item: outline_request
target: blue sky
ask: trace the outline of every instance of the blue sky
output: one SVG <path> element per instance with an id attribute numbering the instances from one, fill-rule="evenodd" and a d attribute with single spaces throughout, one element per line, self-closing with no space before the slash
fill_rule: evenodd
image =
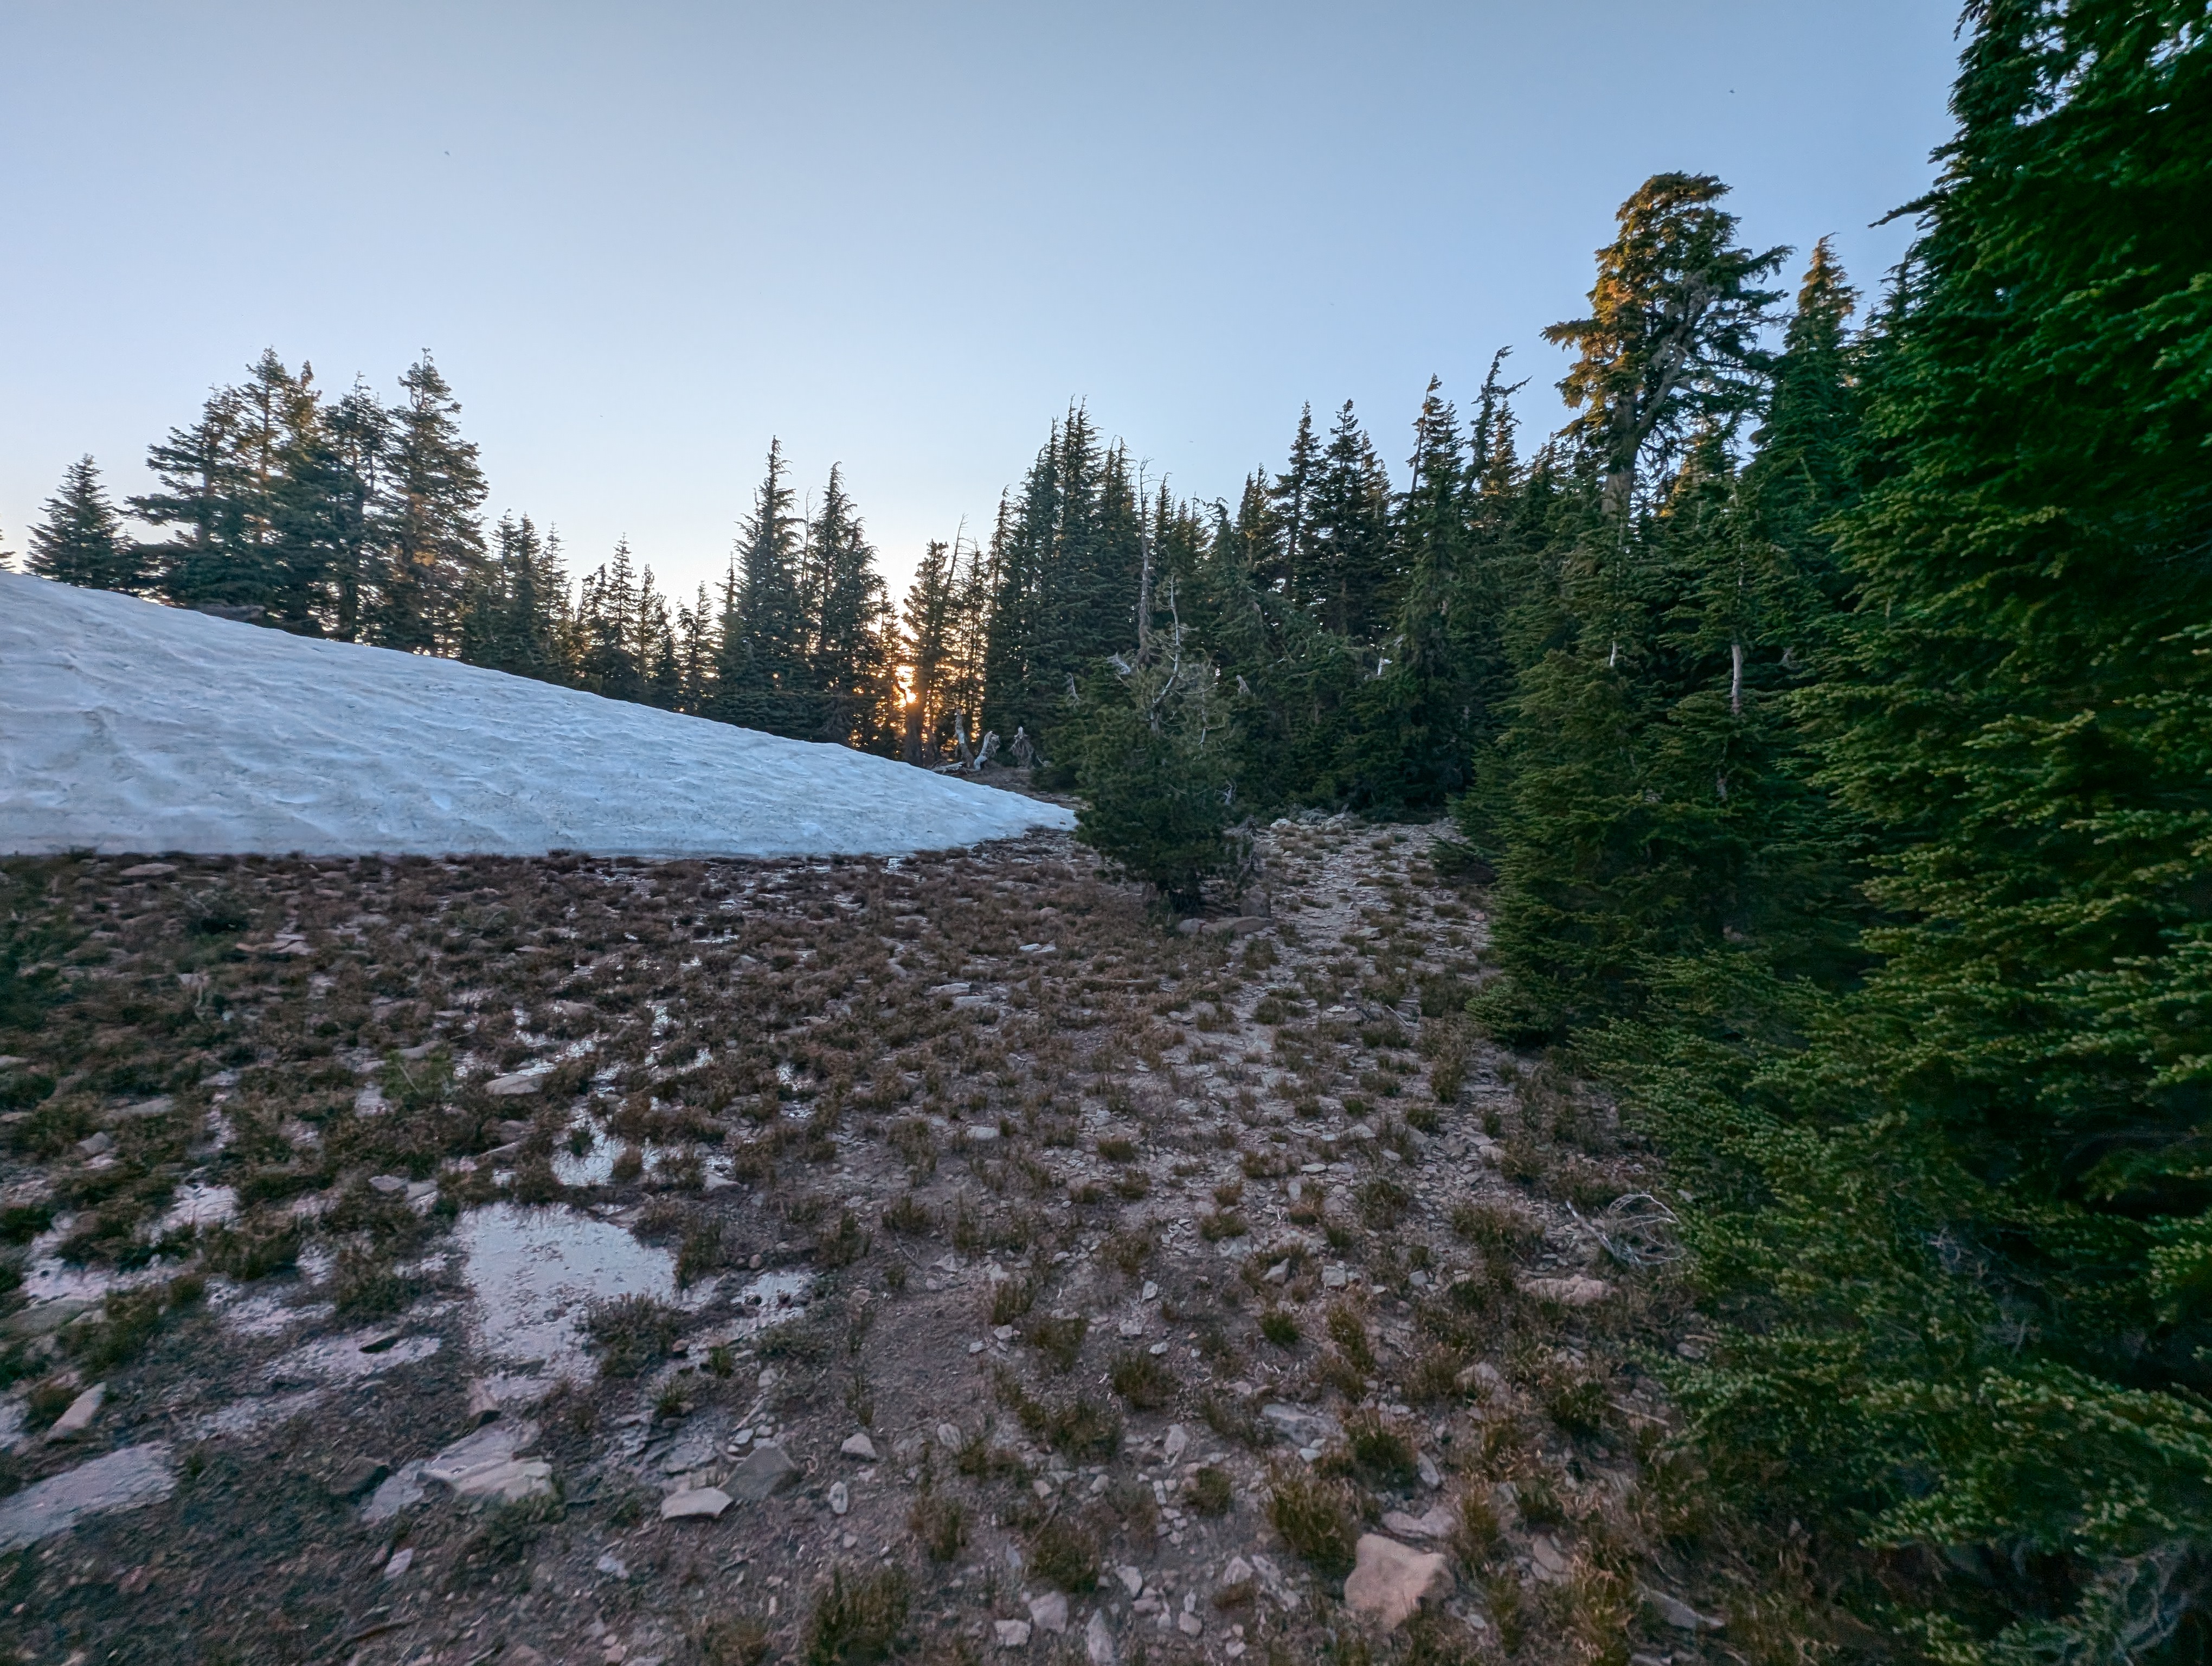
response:
<path id="1" fill-rule="evenodd" d="M 1955 56 L 1953 9 L 1900 0 L 1231 4 L 233 4 L 0 3 L 0 544 L 14 549 L 69 460 L 91 451 L 119 494 L 144 488 L 144 449 L 268 344 L 337 387 L 362 374 L 382 389 L 426 346 L 453 383 L 501 509 L 559 526 L 574 569 L 597 563 L 618 535 L 678 588 L 720 573 L 774 434 L 812 489 L 838 461 L 899 584 L 924 539 L 981 525 L 1072 398 L 1184 494 L 1232 496 L 1250 467 L 1279 465 L 1302 401 L 1326 412 L 1350 397 L 1400 472 L 1413 411 L 1431 371 L 1466 405 L 1494 348 L 1510 345 L 1531 428 L 1555 423 L 1561 357 L 1538 332 L 1576 311 L 1618 202 L 1655 170 L 1711 171 L 1730 181 L 1747 240 L 1806 249 L 1826 234 L 1865 289 L 1902 253 L 1910 228 L 1869 225 L 1925 187 Z"/>

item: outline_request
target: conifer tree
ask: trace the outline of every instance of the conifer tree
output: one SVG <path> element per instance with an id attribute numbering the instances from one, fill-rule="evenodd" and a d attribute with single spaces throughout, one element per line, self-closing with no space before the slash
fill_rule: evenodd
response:
<path id="1" fill-rule="evenodd" d="M 329 545 L 325 564 L 329 633 L 343 641 L 357 641 L 375 609 L 379 576 L 377 511 L 382 498 L 384 469 L 390 447 L 391 416 L 369 386 L 359 381 L 328 408 L 320 424 L 321 452 L 315 459 L 316 477 L 308 485 L 319 501 Z"/>
<path id="2" fill-rule="evenodd" d="M 58 491 L 43 506 L 45 520 L 30 529 L 27 544 L 28 570 L 43 577 L 85 587 L 136 593 L 144 588 L 149 577 L 147 563 L 136 541 L 123 532 L 121 518 L 106 496 L 92 456 L 87 455 L 68 467 Z"/>
<path id="3" fill-rule="evenodd" d="M 750 515 L 742 524 L 736 553 L 724 587 L 713 715 L 728 722 L 774 733 L 804 739 L 815 717 L 806 666 L 806 625 L 800 586 L 799 526 L 779 442 L 772 441 L 764 478 Z"/>
<path id="4" fill-rule="evenodd" d="M 1297 566 L 1300 598 L 1333 635 L 1365 645 L 1377 640 L 1394 620 L 1400 589 L 1391 522 L 1391 488 L 1387 471 L 1355 416 L 1349 399 L 1340 410 L 1312 485 L 1308 552 Z"/>
<path id="5" fill-rule="evenodd" d="M 643 701 L 649 696 L 648 661 L 641 652 L 650 634 L 641 604 L 638 577 L 626 539 L 618 539 L 611 558 L 584 580 L 578 609 L 581 649 L 579 669 L 581 685 L 607 698 L 634 702 Z"/>
<path id="6" fill-rule="evenodd" d="M 1310 403 L 1303 407 L 1285 471 L 1276 476 L 1267 496 L 1272 513 L 1264 523 L 1273 536 L 1248 553 L 1254 583 L 1285 595 L 1303 597 L 1312 593 L 1314 581 L 1311 576 L 1314 496 L 1322 468 L 1320 446 L 1313 429 Z M 1246 507 L 1239 520 L 1249 538 L 1257 536 L 1262 522 L 1248 486 Z"/>
<path id="7" fill-rule="evenodd" d="M 957 653 L 955 604 L 956 559 L 945 542 L 933 539 L 926 546 L 904 601 L 901 623 L 908 679 L 901 747 L 905 762 L 919 765 L 937 763 L 941 753 L 940 719 L 952 708 L 948 687 Z"/>
<path id="8" fill-rule="evenodd" d="M 810 681 L 819 705 L 813 738 L 872 751 L 884 750 L 893 739 L 885 721 L 893 702 L 886 635 L 891 611 L 875 558 L 837 466 L 833 465 L 822 502 L 808 526 L 807 539 L 815 609 L 810 642 Z"/>
<path id="9" fill-rule="evenodd" d="M 1735 243 L 1737 219 L 1716 206 L 1729 188 L 1713 176 L 1662 173 L 1653 176 L 1620 207 L 1617 240 L 1598 252 L 1599 271 L 1587 318 L 1555 324 L 1543 332 L 1547 342 L 1576 349 L 1580 357 L 1559 387 L 1577 414 L 1565 430 L 1600 465 L 1604 502 L 1617 520 L 1636 502 L 1639 470 L 1646 462 L 1663 472 L 1693 432 L 1727 428 L 1755 404 L 1763 390 L 1758 332 L 1777 294 L 1754 287 L 1789 252 L 1783 247 L 1756 253 Z"/>
<path id="10" fill-rule="evenodd" d="M 377 513 L 379 581 L 374 639 L 384 645 L 417 652 L 449 653 L 456 647 L 459 605 L 477 578 L 484 556 L 479 511 L 486 492 L 476 445 L 461 438 L 458 423 L 459 406 L 427 351 L 399 380 L 405 398 L 389 411 L 390 435 Z"/>
<path id="11" fill-rule="evenodd" d="M 1864 367 L 1874 453 L 1863 496 L 1837 519 L 1847 576 L 1863 596 L 1820 704 L 1828 780 L 1878 839 L 1874 974 L 1730 1105 L 1696 1112 L 1756 1177 L 1708 1237 L 1705 1277 L 1746 1305 L 1746 1323 L 1689 1393 L 1701 1429 L 1784 1480 L 1787 1508 L 1818 1509 L 1870 1542 L 2003 1576 L 1922 1587 L 1921 1638 L 1951 1658 L 2002 1661 L 2201 1657 L 2212 1597 L 2201 1548 L 2212 1540 L 2212 1230 L 2204 1128 L 2212 903 L 2201 880 L 2212 815 L 2211 568 L 2212 502 L 2201 450 L 2212 416 L 2201 344 L 2212 337 L 2212 220 L 2201 209 L 2212 165 L 2212 44 L 2193 8 L 2086 0 L 2063 7 L 2003 0 L 1978 8 L 1952 104 L 1960 121 L 1902 283 Z"/>

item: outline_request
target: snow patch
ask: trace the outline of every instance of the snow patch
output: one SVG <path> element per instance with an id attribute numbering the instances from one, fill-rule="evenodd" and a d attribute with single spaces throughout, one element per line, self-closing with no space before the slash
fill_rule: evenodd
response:
<path id="1" fill-rule="evenodd" d="M 943 848 L 1073 824 L 1065 809 L 836 746 L 790 740 L 436 659 L 304 637 L 15 574 L 0 575 L 0 853 L 52 854 L 71 849 L 332 854 L 387 853 L 537 854 L 555 848 L 651 857 L 876 854 Z"/>

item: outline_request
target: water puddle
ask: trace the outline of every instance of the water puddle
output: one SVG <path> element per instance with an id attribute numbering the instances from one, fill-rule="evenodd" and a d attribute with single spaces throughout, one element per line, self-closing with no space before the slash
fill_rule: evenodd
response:
<path id="1" fill-rule="evenodd" d="M 563 1206 L 532 1207 L 501 1202 L 467 1211 L 456 1225 L 455 1237 L 464 1256 L 464 1274 L 474 1294 L 470 1325 L 477 1350 L 488 1359 L 509 1366 L 538 1365 L 552 1376 L 586 1378 L 593 1369 L 583 1346 L 582 1321 L 589 1304 L 634 1294 L 696 1310 L 712 1297 L 715 1280 L 702 1280 L 680 1293 L 675 1286 L 673 1252 L 641 1243 L 623 1228 Z"/>
<path id="2" fill-rule="evenodd" d="M 167 1497 L 176 1486 L 166 1443 L 151 1443 L 115 1451 L 34 1484 L 0 1501 L 0 1554 L 68 1530 L 87 1517 L 137 1507 Z"/>
<path id="3" fill-rule="evenodd" d="M 441 1338 L 429 1335 L 400 1335 L 387 1329 L 371 1329 L 304 1343 L 280 1357 L 267 1370 L 268 1383 L 273 1388 L 349 1383 L 426 1359 L 440 1351 Z"/>

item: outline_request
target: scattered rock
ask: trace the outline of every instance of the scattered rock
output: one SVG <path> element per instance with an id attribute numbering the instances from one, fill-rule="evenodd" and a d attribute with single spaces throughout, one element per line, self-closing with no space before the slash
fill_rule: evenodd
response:
<path id="1" fill-rule="evenodd" d="M 0 1554 L 66 1531 L 84 1517 L 138 1506 L 168 1496 L 175 1487 L 166 1443 L 154 1443 L 121 1449 L 40 1481 L 0 1500 Z"/>
<path id="2" fill-rule="evenodd" d="M 1664 1623 L 1674 1629 L 1689 1632 L 1724 1629 L 1723 1620 L 1701 1614 L 1690 1605 L 1672 1595 L 1646 1587 L 1642 1593 L 1644 1600 Z"/>
<path id="3" fill-rule="evenodd" d="M 500 1415 L 501 1408 L 501 1400 L 493 1385 L 483 1379 L 475 1378 L 468 1382 L 467 1417 L 471 1426 L 479 1426 L 495 1420 Z"/>
<path id="4" fill-rule="evenodd" d="M 612 1552 L 602 1553 L 594 1564 L 595 1572 L 603 1576 L 620 1579 L 628 1578 L 629 1571 L 623 1560 Z"/>
<path id="5" fill-rule="evenodd" d="M 1457 1524 L 1455 1517 L 1448 1508 L 1438 1505 L 1418 1517 L 1399 1511 L 1385 1511 L 1381 1523 L 1388 1532 L 1402 1538 L 1441 1539 L 1450 1536 Z"/>
<path id="6" fill-rule="evenodd" d="M 496 1098 L 517 1097 L 534 1094 L 541 1091 L 543 1073 L 523 1072 L 497 1077 L 484 1084 L 484 1091 L 489 1097 Z"/>
<path id="7" fill-rule="evenodd" d="M 404 1177 L 390 1175 L 380 1175 L 370 1177 L 367 1183 L 374 1191 L 386 1195 L 405 1193 L 409 1183 Z"/>
<path id="8" fill-rule="evenodd" d="M 1176 1617 L 1176 1628 L 1184 1634 L 1194 1638 L 1202 1634 L 1204 1627 L 1203 1622 L 1194 1611 L 1187 1608 Z"/>
<path id="9" fill-rule="evenodd" d="M 1431 1490 L 1440 1489 L 1442 1484 L 1442 1474 L 1432 1459 L 1425 1452 L 1417 1454 L 1417 1470 L 1421 1484 Z"/>
<path id="10" fill-rule="evenodd" d="M 1548 1535 L 1538 1534 L 1532 1536 L 1530 1546 L 1532 1562 L 1540 1577 L 1555 1580 L 1565 1577 L 1570 1570 L 1570 1560 Z"/>
<path id="11" fill-rule="evenodd" d="M 1452 1590 L 1452 1582 L 1444 1555 L 1419 1552 L 1376 1534 L 1360 1536 L 1356 1547 L 1356 1566 L 1345 1584 L 1345 1601 L 1352 1612 L 1376 1620 L 1388 1632 L 1401 1624 L 1426 1600 L 1439 1600 Z"/>
<path id="12" fill-rule="evenodd" d="M 857 1458 L 868 1462 L 878 1461 L 878 1453 L 870 1438 L 865 1433 L 855 1433 L 842 1443 L 840 1450 L 842 1456 Z"/>
<path id="13" fill-rule="evenodd" d="M 957 1425 L 947 1422 L 939 1424 L 935 1431 L 938 1444 L 949 1451 L 957 1453 L 964 1444 L 963 1435 Z"/>
<path id="14" fill-rule="evenodd" d="M 104 1130 L 76 1141 L 76 1149 L 87 1158 L 103 1155 L 112 1150 L 115 1142 L 112 1135 Z"/>
<path id="15" fill-rule="evenodd" d="M 350 1501 L 380 1486 L 391 1474 L 390 1465 L 381 1461 L 361 1456 L 344 1466 L 330 1481 L 328 1487 L 331 1497 L 343 1501 Z"/>
<path id="16" fill-rule="evenodd" d="M 848 1512 L 850 1506 L 849 1489 L 844 1481 L 833 1482 L 829 1490 L 828 1503 L 834 1516 L 842 1517 Z"/>
<path id="17" fill-rule="evenodd" d="M 1232 1556 L 1223 1570 L 1219 1584 L 1224 1588 L 1233 1588 L 1250 1583 L 1255 1578 L 1253 1565 L 1242 1556 Z"/>
<path id="18" fill-rule="evenodd" d="M 85 1432 L 96 1418 L 105 1401 L 106 1391 L 104 1384 L 96 1384 L 76 1395 L 46 1433 L 46 1442 L 52 1444 L 70 1439 Z"/>
<path id="19" fill-rule="evenodd" d="M 161 877 L 177 872 L 176 865 L 156 861 L 150 861 L 135 865 L 120 871 L 118 878 L 134 879 Z"/>
<path id="20" fill-rule="evenodd" d="M 1115 1569 L 1115 1576 L 1129 1596 L 1133 1599 L 1141 1594 L 1145 1584 L 1141 1571 L 1133 1566 L 1123 1565 Z"/>
<path id="21" fill-rule="evenodd" d="M 1001 1620 L 994 1622 L 994 1632 L 997 1646 L 1002 1649 L 1018 1649 L 1026 1647 L 1030 1642 L 1032 1628 L 1030 1621 L 1018 1620 Z"/>
<path id="22" fill-rule="evenodd" d="M 1261 1407 L 1261 1418 L 1279 1429 L 1285 1437 L 1301 1448 L 1317 1446 L 1342 1435 L 1341 1425 L 1330 1415 L 1285 1404 L 1271 1403 Z"/>
<path id="23" fill-rule="evenodd" d="M 1117 1653 L 1111 1630 L 1103 1609 L 1093 1611 L 1085 1627 L 1085 1656 L 1090 1666 L 1115 1666 Z"/>
<path id="24" fill-rule="evenodd" d="M 732 1470 L 727 1483 L 732 1498 L 745 1503 L 760 1503 L 794 1482 L 801 1473 L 800 1467 L 777 1444 L 762 1443 Z"/>
<path id="25" fill-rule="evenodd" d="M 383 1578 L 387 1580 L 395 1579 L 405 1573 L 411 1566 L 415 1554 L 413 1547 L 406 1547 L 395 1551 L 387 1560 L 383 1569 Z"/>
<path id="26" fill-rule="evenodd" d="M 1040 1629 L 1056 1635 L 1065 1633 L 1068 1622 L 1068 1602 L 1064 1593 L 1054 1591 L 1030 1600 L 1029 1608 L 1032 1622 Z"/>
<path id="27" fill-rule="evenodd" d="M 702 1518 L 711 1520 L 717 1518 L 733 1503 L 732 1496 L 718 1487 L 708 1487 L 677 1492 L 664 1498 L 660 1508 L 660 1517 L 663 1521 Z"/>
<path id="28" fill-rule="evenodd" d="M 1178 1424 L 1170 1426 L 1165 1433 L 1163 1442 L 1164 1456 L 1170 1462 L 1179 1461 L 1188 1449 L 1189 1443 L 1188 1435 L 1182 1426 Z"/>
<path id="29" fill-rule="evenodd" d="M 459 1497 L 514 1502 L 552 1492 L 550 1463 L 517 1456 L 536 1439 L 537 1426 L 525 1422 L 509 1426 L 487 1426 L 445 1449 L 421 1468 L 422 1477 L 446 1484 Z"/>
<path id="30" fill-rule="evenodd" d="M 417 1460 L 406 1464 L 379 1484 L 362 1510 L 362 1521 L 373 1525 L 390 1519 L 409 1506 L 421 1501 L 426 1494 L 423 1481 L 424 1461 Z"/>

